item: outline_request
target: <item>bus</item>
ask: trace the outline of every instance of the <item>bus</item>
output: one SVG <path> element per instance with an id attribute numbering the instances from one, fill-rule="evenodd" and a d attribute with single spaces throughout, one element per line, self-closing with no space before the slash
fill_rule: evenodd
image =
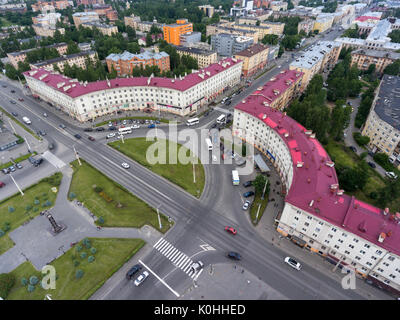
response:
<path id="1" fill-rule="evenodd" d="M 209 152 L 210 151 L 214 148 L 213 147 L 211 140 L 208 138 L 205 139 Z"/>
<path id="2" fill-rule="evenodd" d="M 239 185 L 240 183 L 239 174 L 237 170 L 232 170 L 232 179 L 233 185 Z"/>
<path id="3" fill-rule="evenodd" d="M 186 125 L 189 126 L 194 125 L 199 123 L 199 119 L 197 118 L 194 118 L 187 120 Z"/>
<path id="4" fill-rule="evenodd" d="M 118 131 L 120 135 L 128 134 L 132 133 L 132 131 L 131 127 L 127 127 L 123 128 L 119 128 Z"/>
<path id="5" fill-rule="evenodd" d="M 224 124 L 226 121 L 226 116 L 223 114 L 221 114 L 216 120 L 217 123 L 220 124 Z"/>

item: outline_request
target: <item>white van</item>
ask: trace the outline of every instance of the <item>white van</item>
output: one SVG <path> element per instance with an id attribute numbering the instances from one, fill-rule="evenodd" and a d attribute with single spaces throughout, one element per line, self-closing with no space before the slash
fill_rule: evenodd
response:
<path id="1" fill-rule="evenodd" d="M 30 123 L 31 125 L 31 120 L 27 117 L 24 116 L 22 119 L 25 123 L 29 125 Z"/>
<path id="2" fill-rule="evenodd" d="M 385 172 L 385 175 L 389 177 L 389 178 L 396 179 L 397 179 L 398 176 L 393 172 Z"/>

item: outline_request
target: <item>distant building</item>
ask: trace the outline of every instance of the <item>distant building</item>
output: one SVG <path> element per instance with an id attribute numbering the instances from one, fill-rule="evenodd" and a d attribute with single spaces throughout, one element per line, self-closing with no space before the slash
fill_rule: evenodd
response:
<path id="1" fill-rule="evenodd" d="M 64 55 L 60 57 L 40 62 L 32 64 L 30 64 L 31 69 L 44 69 L 50 71 L 54 71 L 54 66 L 55 64 L 62 73 L 64 69 L 64 64 L 66 63 L 71 67 L 75 65 L 80 68 L 86 69 L 86 61 L 88 58 L 92 61 L 95 61 L 97 58 L 97 51 L 85 51 L 87 52 L 82 52 L 74 54 L 68 55 Z"/>
<path id="2" fill-rule="evenodd" d="M 397 60 L 400 60 L 400 53 L 389 51 L 375 50 L 361 49 L 357 49 L 359 50 L 352 51 L 351 54 L 352 59 L 351 64 L 356 64 L 359 70 L 368 70 L 369 66 L 374 64 L 376 67 L 375 71 L 382 74 L 385 68 L 390 64 L 391 64 Z"/>
<path id="3" fill-rule="evenodd" d="M 65 33 L 65 29 L 63 28 L 58 28 L 51 26 L 39 24 L 33 24 L 32 27 L 34 30 L 37 36 L 44 37 L 54 37 L 56 31 L 59 31 L 61 35 Z"/>
<path id="4" fill-rule="evenodd" d="M 78 12 L 73 14 L 73 20 L 76 28 L 78 28 L 81 24 L 89 22 L 100 22 L 100 18 L 98 13 L 93 11 L 88 11 L 90 12 Z"/>
<path id="5" fill-rule="evenodd" d="M 315 20 L 311 19 L 307 19 L 300 21 L 298 25 L 298 32 L 299 34 L 302 29 L 307 35 L 314 30 L 314 26 Z"/>
<path id="6" fill-rule="evenodd" d="M 186 55 L 188 55 L 197 60 L 199 69 L 200 68 L 204 68 L 218 61 L 217 56 L 217 52 L 213 50 L 206 50 L 193 47 L 176 46 L 177 53 L 181 56 Z"/>
<path id="7" fill-rule="evenodd" d="M 82 4 L 83 5 L 87 6 L 90 5 L 101 4 L 101 5 L 105 4 L 104 0 L 77 0 L 77 4 L 78 6 Z"/>
<path id="8" fill-rule="evenodd" d="M 254 43 L 257 43 L 259 38 L 259 34 L 258 30 L 254 30 L 244 29 L 236 27 L 237 28 L 221 26 L 220 24 L 213 24 L 211 25 L 207 25 L 206 28 L 206 36 L 221 34 L 221 33 L 235 35 L 235 36 L 250 37 L 252 38 Z"/>
<path id="9" fill-rule="evenodd" d="M 19 138 L 17 137 L 8 130 L 3 126 L 1 126 L 0 131 L 0 151 L 3 151 L 8 149 L 18 144 L 18 142 Z"/>
<path id="10" fill-rule="evenodd" d="M 33 3 L 31 6 L 33 12 L 42 11 L 48 11 L 57 9 L 58 10 L 62 10 L 72 5 L 66 0 L 57 0 L 55 1 L 38 1 L 37 3 Z"/>
<path id="11" fill-rule="evenodd" d="M 27 57 L 27 53 L 36 50 L 40 48 L 31 48 L 33 49 L 29 49 L 16 52 L 7 53 L 7 57 L 8 57 L 11 64 L 16 68 L 18 68 L 18 63 L 21 62 L 25 62 L 25 61 Z M 59 43 L 52 45 L 46 46 L 46 48 L 53 48 L 57 50 L 60 56 L 66 54 L 68 46 L 67 43 Z"/>
<path id="12" fill-rule="evenodd" d="M 19 3 L 10 3 L 0 4 L 0 13 L 9 12 L 16 12 L 23 13 L 27 11 L 26 4 L 27 3 L 21 2 Z"/>
<path id="13" fill-rule="evenodd" d="M 321 14 L 319 15 L 318 15 L 314 23 L 313 30 L 314 31 L 318 30 L 319 33 L 322 33 L 326 31 L 331 28 L 334 20 L 334 15 L 332 14 Z"/>
<path id="14" fill-rule="evenodd" d="M 235 58 L 243 61 L 242 74 L 246 77 L 250 76 L 257 72 L 257 70 L 263 69 L 267 65 L 269 48 L 259 43 L 253 45 L 235 54 Z"/>
<path id="15" fill-rule="evenodd" d="M 288 3 L 283 1 L 274 1 L 270 2 L 270 9 L 273 11 L 286 11 L 287 9 Z"/>
<path id="16" fill-rule="evenodd" d="M 190 45 L 201 41 L 201 32 L 187 32 L 189 33 L 185 33 L 180 36 L 180 44 L 183 46 L 188 46 Z"/>
<path id="17" fill-rule="evenodd" d="M 209 5 L 205 5 L 197 7 L 204 12 L 206 16 L 211 18 L 213 16 L 215 9 L 213 6 Z"/>
<path id="18" fill-rule="evenodd" d="M 211 45 L 214 51 L 215 49 L 219 55 L 224 56 L 231 56 L 238 52 L 242 51 L 250 46 L 254 43 L 253 39 L 249 37 L 237 36 L 229 34 L 222 33 L 211 36 Z"/>
<path id="19" fill-rule="evenodd" d="M 114 34 L 118 33 L 118 27 L 114 25 L 108 25 L 103 23 L 95 22 L 84 22 L 86 23 L 82 23 L 82 27 L 89 28 L 91 29 L 96 28 L 104 35 L 112 36 Z"/>
<path id="20" fill-rule="evenodd" d="M 193 32 L 193 24 L 189 23 L 187 19 L 177 19 L 176 24 L 168 25 L 164 25 L 163 29 L 164 39 L 166 41 L 171 44 L 176 45 L 180 45 L 180 37 L 181 35 L 186 33 Z"/>
<path id="21" fill-rule="evenodd" d="M 95 4 L 91 9 L 85 9 L 85 12 L 95 12 L 100 16 L 102 16 L 110 20 L 110 21 L 114 21 L 118 20 L 118 12 L 112 8 L 112 6 L 108 4 L 104 5 L 99 4 Z"/>
<path id="22" fill-rule="evenodd" d="M 89 42 L 85 43 L 78 43 L 78 48 L 79 46 L 80 51 L 90 51 L 91 49 L 91 43 L 87 43 Z"/>
<path id="23" fill-rule="evenodd" d="M 117 76 L 131 75 L 135 67 L 141 68 L 142 66 L 143 70 L 146 66 L 157 66 L 161 72 L 170 71 L 170 59 L 168 54 L 164 52 L 155 53 L 151 53 L 147 51 L 143 53 L 137 54 L 133 54 L 127 51 L 123 52 L 125 53 L 119 54 L 111 54 L 106 57 L 106 61 L 109 72 L 113 69 L 117 71 Z"/>
<path id="24" fill-rule="evenodd" d="M 138 23 L 141 22 L 141 18 L 139 16 L 135 16 L 132 14 L 133 15 L 124 17 L 124 24 L 133 28 L 134 29 L 138 29 Z"/>

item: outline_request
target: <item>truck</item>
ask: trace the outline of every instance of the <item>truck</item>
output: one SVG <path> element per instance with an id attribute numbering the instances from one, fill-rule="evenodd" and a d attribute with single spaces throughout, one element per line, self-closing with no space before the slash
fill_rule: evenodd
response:
<path id="1" fill-rule="evenodd" d="M 239 174 L 237 170 L 232 170 L 232 179 L 233 185 L 239 185 L 240 183 Z"/>
<path id="2" fill-rule="evenodd" d="M 22 119 L 25 123 L 29 125 L 30 123 L 31 125 L 31 120 L 27 117 L 25 115 Z"/>
<path id="3" fill-rule="evenodd" d="M 34 155 L 28 158 L 28 159 L 31 164 L 35 166 L 35 167 L 39 165 L 43 162 L 43 158 L 38 155 Z"/>

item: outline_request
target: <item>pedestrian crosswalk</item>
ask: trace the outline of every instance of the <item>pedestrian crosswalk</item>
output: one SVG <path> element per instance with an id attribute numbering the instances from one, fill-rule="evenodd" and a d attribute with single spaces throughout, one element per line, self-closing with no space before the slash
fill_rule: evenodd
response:
<path id="1" fill-rule="evenodd" d="M 170 243 L 163 238 L 161 238 L 154 244 L 153 248 L 160 252 L 163 255 L 172 262 L 173 265 L 180 269 L 193 279 L 195 278 L 197 273 L 191 267 L 193 263 L 192 259 L 184 253 L 180 251 Z"/>

